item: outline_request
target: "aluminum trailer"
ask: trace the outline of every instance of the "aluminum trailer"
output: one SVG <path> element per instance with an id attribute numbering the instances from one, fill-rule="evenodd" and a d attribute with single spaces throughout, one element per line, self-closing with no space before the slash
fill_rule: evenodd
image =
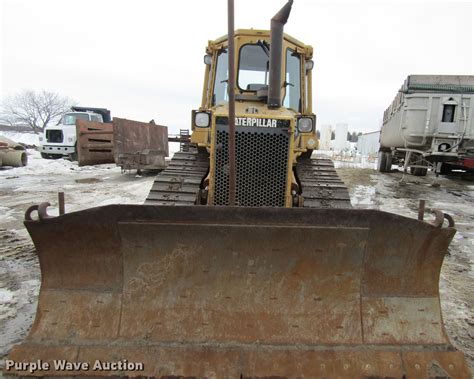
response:
<path id="1" fill-rule="evenodd" d="M 383 124 L 381 131 L 378 169 L 382 172 L 390 171 L 392 164 L 398 164 L 402 165 L 413 174 L 419 176 L 425 176 L 429 167 L 437 173 L 446 174 L 456 169 L 461 169 L 468 172 L 474 170 L 474 133 L 472 104 L 474 100 L 474 76 L 452 75 L 409 75 L 392 103 L 384 113 Z"/>

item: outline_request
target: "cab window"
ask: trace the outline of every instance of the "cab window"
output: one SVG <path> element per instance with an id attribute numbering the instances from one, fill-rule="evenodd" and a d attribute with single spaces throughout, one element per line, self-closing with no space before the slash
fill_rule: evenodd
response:
<path id="1" fill-rule="evenodd" d="M 212 100 L 212 105 L 216 105 L 228 102 L 228 95 L 227 91 L 228 85 L 228 55 L 227 50 L 224 49 L 218 52 L 214 89 Z"/>
<path id="2" fill-rule="evenodd" d="M 300 102 L 301 98 L 301 60 L 300 55 L 290 49 L 287 49 L 286 56 L 286 67 L 285 84 L 284 82 L 285 90 L 285 95 L 283 103 L 284 107 L 293 109 L 293 110 L 301 112 L 301 106 Z"/>
<path id="3" fill-rule="evenodd" d="M 238 80 L 237 80 L 239 88 L 244 91 L 255 91 L 268 84 L 269 56 L 269 51 L 267 46 L 262 41 L 258 44 L 246 44 L 241 47 L 239 53 Z"/>
<path id="4" fill-rule="evenodd" d="M 76 119 L 81 119 L 89 121 L 89 116 L 88 114 L 80 113 L 75 113 L 71 114 L 65 114 L 62 119 L 62 124 L 65 125 L 75 125 Z"/>

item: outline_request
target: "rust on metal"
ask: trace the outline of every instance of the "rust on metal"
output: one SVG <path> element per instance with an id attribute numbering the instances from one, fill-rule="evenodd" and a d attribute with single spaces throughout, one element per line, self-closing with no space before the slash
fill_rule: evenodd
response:
<path id="1" fill-rule="evenodd" d="M 114 146 L 113 139 L 113 127 L 112 123 L 103 123 L 77 119 L 76 121 L 76 125 L 77 147 L 76 145 L 77 157 L 79 166 L 92 165 L 108 163 L 114 163 L 114 159 L 113 150 Z"/>
<path id="2" fill-rule="evenodd" d="M 169 155 L 168 144 L 168 129 L 166 126 L 158 125 L 153 122 L 147 123 L 118 118 L 113 118 L 113 125 L 114 148 L 113 152 L 116 164 L 124 169 L 151 169 L 156 170 L 165 168 L 165 157 Z"/>
<path id="3" fill-rule="evenodd" d="M 235 155 L 236 151 L 235 144 L 236 146 L 235 119 L 235 52 L 234 29 L 234 0 L 228 0 L 228 76 L 228 124 L 229 134 L 228 141 L 229 177 L 229 192 L 228 197 L 230 206 L 236 206 L 236 159 Z"/>
<path id="4" fill-rule="evenodd" d="M 431 212 L 435 215 L 435 219 L 429 222 L 432 225 L 438 228 L 442 227 L 444 220 L 444 213 L 439 210 L 433 209 L 432 208 Z"/>
<path id="5" fill-rule="evenodd" d="M 424 220 L 425 206 L 426 201 L 424 200 L 419 200 L 418 218 L 418 220 L 422 221 Z"/>
<path id="6" fill-rule="evenodd" d="M 80 372 L 80 375 L 232 377 L 437 377 L 469 378 L 469 372 L 465 359 L 450 343 L 442 322 L 438 284 L 443 259 L 455 231 L 452 227 L 436 227 L 427 223 L 375 210 L 333 209 L 293 209 L 226 207 L 111 205 L 36 221 L 27 218 L 25 224 L 37 249 L 42 273 L 42 281 L 36 318 L 28 338 L 13 349 L 8 358 L 17 361 L 64 359 L 89 362 L 125 359 L 144 363 L 144 371 Z M 74 375 L 70 372 L 46 371 L 41 375 Z"/>
<path id="7" fill-rule="evenodd" d="M 61 215 L 65 214 L 65 201 L 64 192 L 60 191 L 59 193 L 58 191 L 58 198 L 59 214 Z"/>

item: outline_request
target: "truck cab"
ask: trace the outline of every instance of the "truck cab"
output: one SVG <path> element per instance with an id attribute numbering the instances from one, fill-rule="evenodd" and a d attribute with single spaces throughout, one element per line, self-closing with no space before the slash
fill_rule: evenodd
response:
<path id="1" fill-rule="evenodd" d="M 43 132 L 39 138 L 39 148 L 42 158 L 49 159 L 56 159 L 64 157 L 68 157 L 73 160 L 77 160 L 76 147 L 76 119 L 82 119 L 88 121 L 103 123 L 104 122 L 109 122 L 110 118 L 110 111 L 100 108 L 72 107 L 70 112 L 64 113 L 57 125 L 45 127 Z"/>

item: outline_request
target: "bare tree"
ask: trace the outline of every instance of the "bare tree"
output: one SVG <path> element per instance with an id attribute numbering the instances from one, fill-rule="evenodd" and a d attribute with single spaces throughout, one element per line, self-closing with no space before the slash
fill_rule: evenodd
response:
<path id="1" fill-rule="evenodd" d="M 63 113 L 69 110 L 72 105 L 74 105 L 74 101 L 69 98 L 56 93 L 43 90 L 38 92 L 30 90 L 25 90 L 13 96 L 5 98 L 1 106 L 1 113 L 0 117 L 3 121 L 13 125 L 21 124 L 30 126 L 36 134 L 51 122 L 55 122 Z"/>

